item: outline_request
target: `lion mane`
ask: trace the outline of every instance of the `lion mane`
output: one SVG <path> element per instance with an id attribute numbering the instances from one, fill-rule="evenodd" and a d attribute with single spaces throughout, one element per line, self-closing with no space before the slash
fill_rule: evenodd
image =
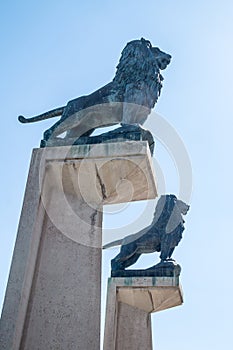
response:
<path id="1" fill-rule="evenodd" d="M 182 201 L 177 199 L 176 195 L 162 195 L 157 204 L 152 222 L 150 225 L 137 233 L 128 236 L 120 240 L 105 245 L 104 248 L 112 247 L 121 244 L 120 253 L 111 261 L 112 271 L 123 270 L 136 262 L 140 256 L 140 255 L 145 253 L 160 252 L 160 258 L 162 262 L 170 260 L 173 252 L 175 248 L 179 243 L 182 238 L 182 234 L 184 230 L 184 221 L 182 215 L 186 215 L 189 209 L 188 205 Z"/>
<path id="2" fill-rule="evenodd" d="M 150 42 L 142 38 L 141 40 L 136 40 L 129 42 L 123 50 L 121 56 L 117 69 L 116 74 L 113 80 L 113 84 L 117 87 L 117 99 L 124 95 L 124 102 L 139 104 L 149 108 L 153 108 L 159 97 L 161 92 L 163 78 L 160 72 L 159 61 L 160 63 L 162 57 L 167 60 L 167 64 L 170 62 L 171 56 L 162 52 L 162 51 L 157 48 L 153 48 Z"/>
<path id="3" fill-rule="evenodd" d="M 21 123 L 27 123 L 39 121 L 61 115 L 60 119 L 44 133 L 44 140 L 51 138 L 55 138 L 66 131 L 66 138 L 78 137 L 82 135 L 89 136 L 95 128 L 112 125 L 120 123 L 127 124 L 143 124 L 160 96 L 163 78 L 159 71 L 166 68 L 171 59 L 170 55 L 151 45 L 150 41 L 141 38 L 140 40 L 134 40 L 128 43 L 122 52 L 115 76 L 111 82 L 91 94 L 86 96 L 82 96 L 68 102 L 66 106 L 57 108 L 37 116 L 30 118 L 26 118 L 22 116 L 17 117 Z"/>

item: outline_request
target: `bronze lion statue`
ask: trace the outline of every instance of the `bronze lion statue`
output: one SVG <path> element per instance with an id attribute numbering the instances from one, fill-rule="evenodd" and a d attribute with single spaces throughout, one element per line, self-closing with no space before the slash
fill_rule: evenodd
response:
<path id="1" fill-rule="evenodd" d="M 176 196 L 171 194 L 169 195 L 162 195 L 159 200 L 155 209 L 154 217 L 152 223 L 147 227 L 135 234 L 130 235 L 120 240 L 105 245 L 104 248 L 112 247 L 121 244 L 120 252 L 111 262 L 112 271 L 124 270 L 126 268 L 132 265 L 137 261 L 141 254 L 156 252 L 161 252 L 160 255 L 161 262 L 174 261 L 171 257 L 174 250 L 182 238 L 182 234 L 184 230 L 184 221 L 182 215 L 186 215 L 189 209 L 189 205 L 180 200 L 178 200 Z"/>
<path id="2" fill-rule="evenodd" d="M 134 40 L 128 43 L 122 52 L 121 56 L 114 79 L 109 83 L 87 96 L 82 96 L 68 102 L 66 106 L 54 109 L 50 111 L 28 119 L 22 116 L 17 117 L 21 123 L 29 123 L 47 119 L 52 117 L 61 116 L 60 120 L 44 132 L 44 140 L 55 139 L 60 135 L 66 132 L 65 138 L 77 138 L 81 136 L 89 136 L 95 128 L 113 125 L 118 123 L 127 124 L 138 124 L 142 125 L 157 101 L 161 91 L 163 78 L 160 71 L 166 68 L 170 62 L 171 56 L 156 47 L 152 47 L 151 42 L 142 38 L 139 40 Z"/>

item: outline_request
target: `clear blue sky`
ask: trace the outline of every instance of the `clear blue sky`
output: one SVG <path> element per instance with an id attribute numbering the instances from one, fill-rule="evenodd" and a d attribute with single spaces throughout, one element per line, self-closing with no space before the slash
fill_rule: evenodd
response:
<path id="1" fill-rule="evenodd" d="M 184 0 L 112 1 L 43 0 L 39 1 L 9 0 L 0 3 L 1 63 L 1 160 L 1 208 L 0 283 L 0 300 L 3 300 L 18 224 L 32 147 L 38 147 L 43 131 L 51 125 L 51 121 L 43 122 L 32 125 L 22 125 L 17 122 L 17 114 L 31 116 L 67 103 L 71 99 L 90 92 L 110 81 L 113 77 L 120 54 L 126 42 L 143 36 L 173 56 L 172 62 L 164 73 L 165 80 L 162 94 L 155 111 L 164 116 L 177 131 L 185 145 L 192 163 L 194 182 L 190 213 L 187 218 L 185 236 L 174 256 L 183 268 L 181 277 L 185 298 L 183 306 L 153 315 L 154 346 L 157 350 L 164 350 L 171 347 L 175 350 L 217 350 L 221 348 L 230 349 L 232 341 L 233 286 L 232 273 L 232 173 L 232 121 L 233 99 L 232 89 L 233 73 L 233 4 L 231 0 L 213 1 L 195 1 L 189 2 Z M 121 220 L 124 227 L 128 222 L 124 211 L 119 214 L 104 217 L 106 227 L 117 225 Z M 104 278 L 109 274 L 109 258 L 117 253 L 117 249 L 104 254 Z M 177 185 L 170 177 L 166 192 L 177 192 Z M 139 215 L 137 204 L 131 211 L 131 217 Z M 158 152 L 161 166 L 166 163 Z"/>

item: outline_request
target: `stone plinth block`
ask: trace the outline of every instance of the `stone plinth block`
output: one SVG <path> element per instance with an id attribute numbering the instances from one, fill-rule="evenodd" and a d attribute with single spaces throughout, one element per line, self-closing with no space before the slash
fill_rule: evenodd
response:
<path id="1" fill-rule="evenodd" d="M 134 349 L 147 350 L 152 349 L 151 322 L 151 313 L 163 310 L 180 305 L 183 301 L 182 292 L 178 277 L 127 277 L 123 278 L 109 278 L 108 285 L 104 343 L 104 350 L 116 350 L 120 349 L 129 350 Z"/>
<path id="2" fill-rule="evenodd" d="M 37 149 L 33 152 L 12 263 L 1 319 L 0 348 L 4 350 L 59 349 L 79 349 L 98 350 L 100 345 L 101 258 L 102 236 L 102 208 L 105 203 L 115 203 L 156 197 L 156 189 L 147 142 L 126 142 L 118 143 Z"/>

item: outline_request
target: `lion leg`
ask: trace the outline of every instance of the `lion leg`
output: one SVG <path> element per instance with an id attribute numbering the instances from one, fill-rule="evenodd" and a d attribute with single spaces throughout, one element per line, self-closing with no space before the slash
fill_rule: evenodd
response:
<path id="1" fill-rule="evenodd" d="M 124 268 L 126 268 L 134 264 L 138 260 L 141 255 L 140 253 L 136 253 L 133 255 L 124 262 Z"/>
<path id="2" fill-rule="evenodd" d="M 171 248 L 168 254 L 168 256 L 169 260 L 173 261 L 175 260 L 171 258 L 172 255 L 174 251 L 175 247 L 174 247 L 172 248 Z"/>
<path id="3" fill-rule="evenodd" d="M 111 270 L 113 271 L 120 270 L 124 270 L 124 268 L 122 264 L 121 257 L 122 259 L 121 253 L 119 253 L 115 258 L 111 260 Z"/>
<path id="4" fill-rule="evenodd" d="M 52 137 L 53 139 L 55 135 L 56 136 L 55 134 L 54 136 L 56 128 L 60 125 L 61 121 L 62 120 L 58 120 L 57 122 L 44 132 L 43 136 L 43 140 L 47 141 L 52 135 Z"/>
<path id="5" fill-rule="evenodd" d="M 172 254 L 174 249 L 174 247 L 172 250 L 171 245 L 171 238 L 170 236 L 172 235 L 166 235 L 166 236 L 161 243 L 161 250 L 160 259 L 163 261 L 167 260 Z"/>
<path id="6" fill-rule="evenodd" d="M 141 254 L 137 253 L 134 253 L 132 256 L 127 258 L 121 256 L 123 255 L 119 254 L 115 257 L 115 258 L 111 260 L 111 266 L 113 271 L 118 270 L 123 270 L 128 267 L 132 265 L 137 261 Z"/>
<path id="7" fill-rule="evenodd" d="M 115 258 L 111 260 L 111 264 L 112 270 L 123 270 L 127 267 L 135 263 L 138 259 L 141 254 L 137 253 L 137 248 L 135 243 L 134 245 L 134 242 L 124 245 L 122 245 L 121 248 L 120 252 Z"/>

